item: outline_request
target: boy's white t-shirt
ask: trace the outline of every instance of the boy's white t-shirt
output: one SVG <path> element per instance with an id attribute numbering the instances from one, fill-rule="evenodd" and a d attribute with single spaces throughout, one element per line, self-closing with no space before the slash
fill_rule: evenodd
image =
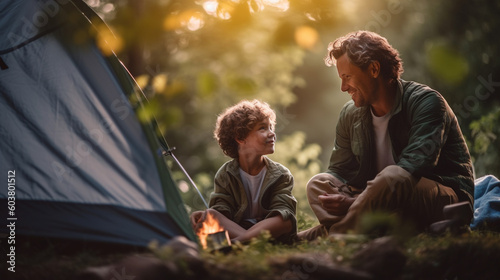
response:
<path id="1" fill-rule="evenodd" d="M 372 122 L 373 124 L 375 137 L 376 159 L 377 172 L 379 172 L 387 166 L 390 165 L 394 165 L 395 163 L 392 153 L 392 149 L 390 137 L 388 131 L 388 124 L 390 119 L 392 115 L 390 112 L 383 116 L 379 117 L 375 116 L 371 110 L 372 116 Z"/>
<path id="2" fill-rule="evenodd" d="M 254 224 L 263 218 L 266 214 L 263 208 L 259 204 L 259 199 L 260 193 L 265 176 L 267 172 L 267 168 L 265 166 L 257 175 L 253 176 L 247 173 L 240 168 L 239 171 L 241 179 L 247 195 L 248 201 L 248 207 L 244 215 L 244 219 Z"/>

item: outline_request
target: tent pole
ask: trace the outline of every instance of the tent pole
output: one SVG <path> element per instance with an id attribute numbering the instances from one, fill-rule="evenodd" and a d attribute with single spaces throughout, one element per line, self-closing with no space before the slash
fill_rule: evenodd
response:
<path id="1" fill-rule="evenodd" d="M 207 209 L 210 207 L 208 205 L 202 194 L 192 179 L 179 161 L 175 156 L 173 153 L 173 150 L 175 150 L 175 147 L 173 147 L 162 153 L 165 155 L 170 155 L 175 161 L 181 169 L 188 179 L 192 185 L 196 190 L 201 198 Z"/>

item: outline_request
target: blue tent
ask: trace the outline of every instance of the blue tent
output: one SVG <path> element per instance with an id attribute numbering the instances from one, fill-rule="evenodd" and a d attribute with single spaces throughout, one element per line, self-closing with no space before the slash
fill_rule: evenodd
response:
<path id="1" fill-rule="evenodd" d="M 96 46 L 97 24 L 102 25 L 102 20 L 81 0 L 10 0 L 0 2 L 0 173 L 2 178 L 0 188 L 0 220 L 12 227 L 0 226 L 0 234 L 11 236 L 37 236 L 108 242 L 144 246 L 154 239 L 163 243 L 175 236 L 182 235 L 195 240 L 184 205 L 162 154 L 168 147 L 152 122 L 140 122 L 134 113 L 146 102 L 143 95 L 126 69 L 112 53 L 106 55 Z"/>

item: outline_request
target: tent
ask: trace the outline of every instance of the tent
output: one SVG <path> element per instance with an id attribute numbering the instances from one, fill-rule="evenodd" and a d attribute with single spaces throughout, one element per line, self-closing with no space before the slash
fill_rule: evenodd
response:
<path id="1" fill-rule="evenodd" d="M 131 76 L 113 53 L 107 53 L 98 47 L 99 30 L 105 24 L 82 0 L 17 0 L 0 2 L 0 173 L 2 178 L 0 188 L 0 220 L 8 225 L 0 227 L 0 235 L 16 238 L 23 236 L 38 236 L 145 246 L 152 240 L 165 243 L 175 236 L 185 236 L 192 240 L 196 238 L 189 224 L 189 219 L 176 185 L 166 164 L 164 153 L 169 148 L 152 121 L 139 121 L 135 112 L 147 102 Z"/>

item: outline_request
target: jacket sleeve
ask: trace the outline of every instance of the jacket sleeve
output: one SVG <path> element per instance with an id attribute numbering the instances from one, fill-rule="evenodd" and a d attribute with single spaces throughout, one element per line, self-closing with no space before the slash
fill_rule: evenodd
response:
<path id="1" fill-rule="evenodd" d="M 292 222 L 292 229 L 289 233 L 284 235 L 279 238 L 279 240 L 284 242 L 288 242 L 293 239 L 297 232 L 296 207 L 297 202 L 292 194 L 292 190 L 294 185 L 294 179 L 291 173 L 286 169 L 286 173 L 285 171 L 272 186 L 272 192 L 270 196 L 270 201 L 268 210 L 270 210 L 269 214 L 265 217 L 268 218 L 274 216 L 281 215 L 284 221 L 289 220 Z"/>
<path id="2" fill-rule="evenodd" d="M 297 202 L 292 193 L 294 182 L 293 176 L 289 173 L 287 174 L 283 174 L 273 187 L 273 189 L 271 197 L 271 201 L 269 207 L 270 212 L 266 218 L 280 214 L 284 220 L 292 219 L 293 222 L 296 223 L 296 206 Z"/>
<path id="3" fill-rule="evenodd" d="M 223 165 L 216 174 L 214 180 L 214 190 L 210 196 L 209 207 L 221 213 L 229 219 L 233 221 L 237 207 L 236 202 L 231 191 L 231 183 Z"/>
<path id="4" fill-rule="evenodd" d="M 327 173 L 328 173 L 338 178 L 343 182 L 349 181 L 356 175 L 359 168 L 359 158 L 360 151 L 353 150 L 353 148 L 360 148 L 360 143 L 352 143 L 353 139 L 352 134 L 354 130 L 353 125 L 354 125 L 353 116 L 350 116 L 348 108 L 354 105 L 350 102 L 348 102 L 341 111 L 338 123 L 337 122 L 334 146 L 331 154 Z M 361 140 L 361 137 L 356 138 Z"/>
<path id="5" fill-rule="evenodd" d="M 443 145 L 446 141 L 450 127 L 451 120 L 454 116 L 450 110 L 451 110 L 442 96 L 438 93 L 429 89 L 429 90 L 413 95 L 408 102 L 406 114 L 410 123 L 409 139 L 408 144 L 403 150 L 397 164 L 416 177 L 420 177 L 437 165 Z"/>

